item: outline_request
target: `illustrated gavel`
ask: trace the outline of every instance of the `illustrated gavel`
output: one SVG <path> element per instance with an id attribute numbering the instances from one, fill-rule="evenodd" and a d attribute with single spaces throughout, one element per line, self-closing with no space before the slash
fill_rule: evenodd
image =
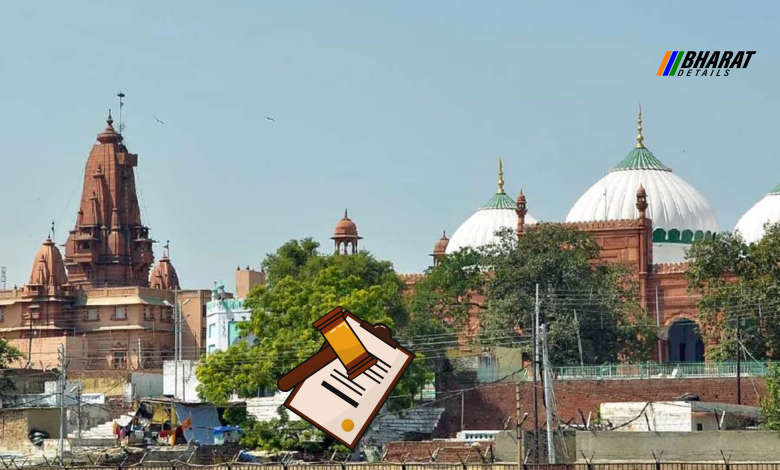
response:
<path id="1" fill-rule="evenodd" d="M 280 378 L 277 384 L 280 390 L 288 391 L 336 358 L 340 360 L 347 370 L 347 375 L 350 380 L 358 376 L 377 363 L 377 359 L 367 351 L 347 321 L 347 316 L 355 317 L 349 312 L 341 307 L 336 307 L 314 323 L 313 326 L 321 332 L 326 342 L 320 350 L 308 359 Z M 384 325 L 373 325 L 360 320 L 361 325 L 388 343 L 395 343 L 391 338 L 390 330 Z"/>

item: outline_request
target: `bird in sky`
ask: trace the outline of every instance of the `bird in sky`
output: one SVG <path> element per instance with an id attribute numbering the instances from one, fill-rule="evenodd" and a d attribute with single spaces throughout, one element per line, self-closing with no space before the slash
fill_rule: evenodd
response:
<path id="1" fill-rule="evenodd" d="M 159 123 L 163 125 L 166 125 L 166 123 L 160 119 L 155 115 L 153 115 L 153 118 Z"/>
<path id="2" fill-rule="evenodd" d="M 266 116 L 266 120 L 274 122 L 276 122 L 276 121 L 273 117 L 269 116 Z"/>

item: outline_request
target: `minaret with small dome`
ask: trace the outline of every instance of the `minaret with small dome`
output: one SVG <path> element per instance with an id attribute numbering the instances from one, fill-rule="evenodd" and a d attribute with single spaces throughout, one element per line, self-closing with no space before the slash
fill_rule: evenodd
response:
<path id="1" fill-rule="evenodd" d="M 349 218 L 347 209 L 345 209 L 344 216 L 336 225 L 333 236 L 331 238 L 334 242 L 334 253 L 346 255 L 349 254 L 358 254 L 358 241 L 363 238 L 360 237 L 355 223 Z"/>
<path id="2" fill-rule="evenodd" d="M 438 266 L 440 262 L 442 257 L 446 254 L 446 250 L 449 243 L 449 239 L 446 235 L 446 230 L 442 230 L 442 236 L 435 244 L 431 255 L 433 258 L 434 266 Z"/>

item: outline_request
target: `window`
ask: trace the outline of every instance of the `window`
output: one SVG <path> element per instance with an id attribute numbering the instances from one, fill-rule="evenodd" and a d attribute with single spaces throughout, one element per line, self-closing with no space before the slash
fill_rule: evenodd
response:
<path id="1" fill-rule="evenodd" d="M 696 425 L 697 431 L 702 431 L 703 429 L 703 424 L 701 423 L 697 423 Z"/>
<path id="2" fill-rule="evenodd" d="M 216 325 L 217 324 L 211 323 L 213 324 L 209 324 L 208 329 L 208 338 L 210 339 L 214 338 L 214 333 Z"/>
<path id="3" fill-rule="evenodd" d="M 208 353 L 211 354 L 215 352 L 216 350 L 216 345 L 212 344 L 208 346 Z"/>
<path id="4" fill-rule="evenodd" d="M 168 322 L 172 322 L 173 320 L 173 308 L 171 307 L 164 307 L 160 309 L 160 317 L 161 321 Z"/>
<path id="5" fill-rule="evenodd" d="M 113 351 L 111 359 L 111 368 L 116 369 L 124 369 L 127 367 L 126 356 L 126 351 Z"/>
<path id="6" fill-rule="evenodd" d="M 113 319 L 116 320 L 125 320 L 127 317 L 126 306 L 116 306 L 115 309 Z"/>
<path id="7" fill-rule="evenodd" d="M 145 306 L 144 309 L 144 320 L 149 321 L 154 320 L 154 318 L 151 306 Z"/>
<path id="8" fill-rule="evenodd" d="M 88 321 L 98 321 L 99 319 L 98 309 L 94 308 L 91 308 L 87 310 L 86 319 Z"/>
<path id="9" fill-rule="evenodd" d="M 4 320 L 4 307 L 2 306 L 0 306 L 0 322 L 3 322 Z"/>
<path id="10" fill-rule="evenodd" d="M 233 345 L 240 337 L 240 331 L 238 327 L 240 322 L 230 321 L 228 324 L 228 345 Z"/>

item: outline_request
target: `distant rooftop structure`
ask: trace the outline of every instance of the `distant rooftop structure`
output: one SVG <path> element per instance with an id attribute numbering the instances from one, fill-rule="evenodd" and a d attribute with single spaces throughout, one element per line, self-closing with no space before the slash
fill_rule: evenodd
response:
<path id="1" fill-rule="evenodd" d="M 601 404 L 599 410 L 601 421 L 607 424 L 607 429 L 611 428 L 615 431 L 634 432 L 685 432 L 744 429 L 758 424 L 759 412 L 757 407 L 724 403 L 692 401 L 664 401 L 662 402 L 606 402 Z"/>

